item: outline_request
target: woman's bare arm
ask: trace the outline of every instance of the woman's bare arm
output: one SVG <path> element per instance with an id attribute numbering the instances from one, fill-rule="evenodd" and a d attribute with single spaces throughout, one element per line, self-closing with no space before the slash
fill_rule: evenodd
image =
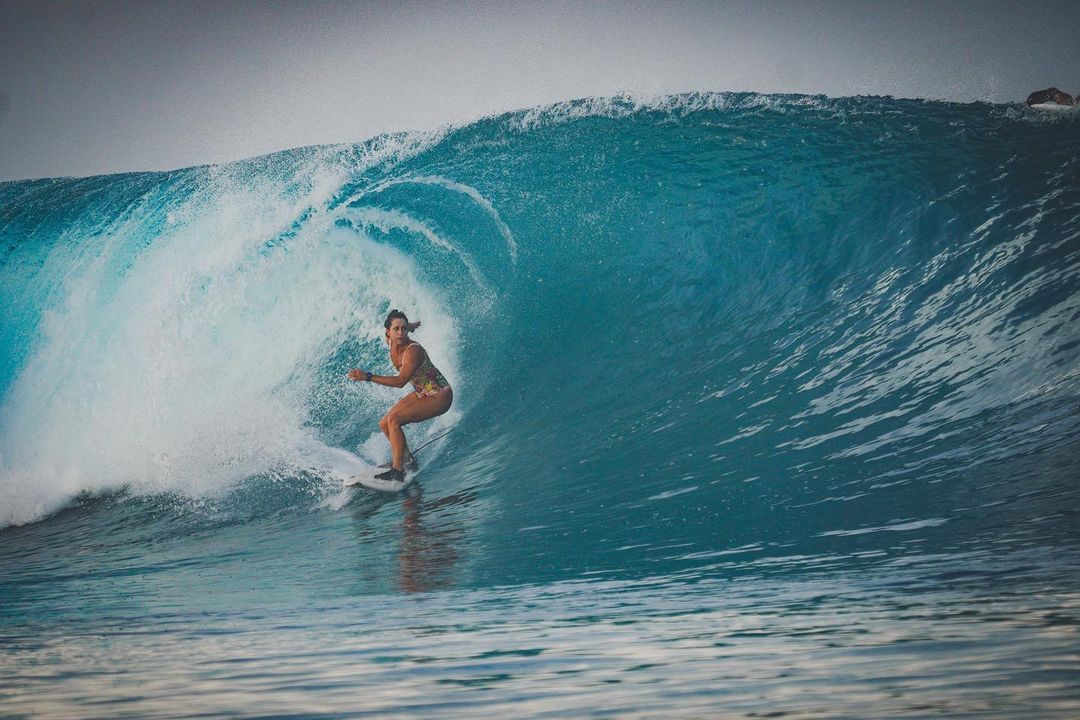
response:
<path id="1" fill-rule="evenodd" d="M 406 385 L 416 372 L 423 360 L 425 351 L 417 343 L 413 343 L 405 349 L 398 375 L 392 376 L 371 375 L 370 382 L 386 386 L 400 388 Z M 366 372 L 356 369 L 351 369 L 347 376 L 350 380 L 361 381 L 367 380 Z M 413 351 L 414 347 L 419 348 L 419 352 Z"/>

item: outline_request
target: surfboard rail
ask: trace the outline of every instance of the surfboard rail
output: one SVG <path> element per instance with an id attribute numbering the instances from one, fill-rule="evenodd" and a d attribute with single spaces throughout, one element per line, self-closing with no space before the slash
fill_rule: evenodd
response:
<path id="1" fill-rule="evenodd" d="M 409 485 L 413 480 L 407 476 L 404 480 L 398 481 L 381 479 L 374 476 L 375 472 L 361 472 L 343 481 L 344 487 L 361 487 L 382 492 L 395 493 L 399 492 Z M 376 471 L 382 472 L 381 468 Z"/>

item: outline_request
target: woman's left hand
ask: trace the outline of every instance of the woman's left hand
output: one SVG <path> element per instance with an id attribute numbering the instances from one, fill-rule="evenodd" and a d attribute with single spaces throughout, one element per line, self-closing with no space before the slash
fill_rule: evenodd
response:
<path id="1" fill-rule="evenodd" d="M 348 379 L 356 381 L 366 381 L 366 372 L 362 370 L 354 368 L 355 369 L 350 370 L 347 375 Z"/>

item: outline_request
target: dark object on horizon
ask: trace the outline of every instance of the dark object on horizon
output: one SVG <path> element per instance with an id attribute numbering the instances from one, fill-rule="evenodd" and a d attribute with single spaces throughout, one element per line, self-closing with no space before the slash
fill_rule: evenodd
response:
<path id="1" fill-rule="evenodd" d="M 1068 94 L 1053 87 L 1047 89 L 1033 92 L 1027 98 L 1026 103 L 1028 106 L 1047 103 L 1056 103 L 1062 105 L 1073 105 L 1073 97 Z"/>

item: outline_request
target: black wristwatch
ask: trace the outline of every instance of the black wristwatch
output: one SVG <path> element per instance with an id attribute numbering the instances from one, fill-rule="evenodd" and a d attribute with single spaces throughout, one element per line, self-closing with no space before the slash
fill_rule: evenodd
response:
<path id="1" fill-rule="evenodd" d="M 371 382 L 373 375 L 370 371 L 366 371 L 366 380 L 367 382 Z"/>

